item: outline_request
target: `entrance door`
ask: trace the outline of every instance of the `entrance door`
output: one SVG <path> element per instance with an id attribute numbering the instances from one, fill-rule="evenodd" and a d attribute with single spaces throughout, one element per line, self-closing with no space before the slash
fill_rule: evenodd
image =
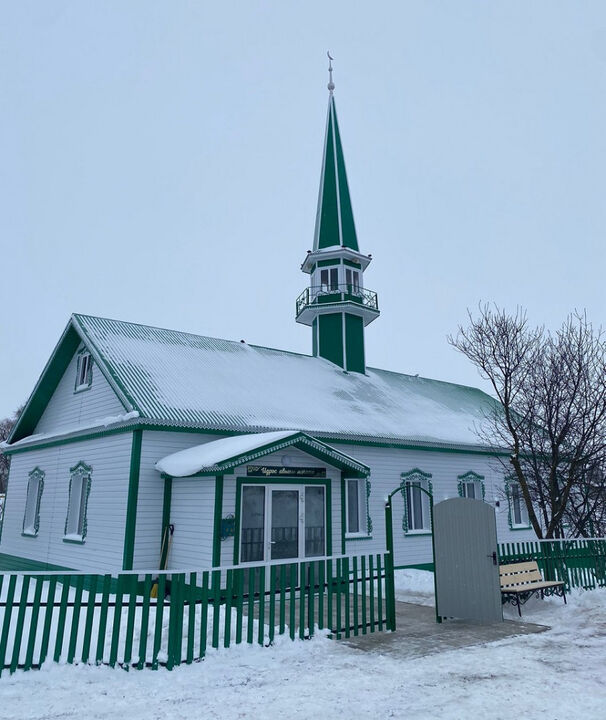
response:
<path id="1" fill-rule="evenodd" d="M 452 498 L 436 504 L 433 510 L 434 549 L 437 614 L 441 617 L 451 617 L 488 622 L 503 621 L 497 551 L 496 521 L 494 509 L 483 501 L 464 498 Z"/>
<path id="2" fill-rule="evenodd" d="M 279 560 L 318 557 L 326 554 L 326 502 L 324 485 L 255 485 L 242 486 L 241 508 L 240 563 L 258 563 Z"/>

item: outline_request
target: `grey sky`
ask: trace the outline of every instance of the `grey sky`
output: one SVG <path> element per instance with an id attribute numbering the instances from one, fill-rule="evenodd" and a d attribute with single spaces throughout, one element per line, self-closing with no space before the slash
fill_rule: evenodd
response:
<path id="1" fill-rule="evenodd" d="M 456 0 L 404 2 L 112 2 L 1 0 L 0 5 L 0 301 L 0 418 L 26 399 L 72 311 L 90 313 L 310 353 L 312 332 L 294 321 L 294 300 L 308 280 L 298 267 L 312 244 L 327 99 L 326 49 L 335 56 L 335 94 L 361 251 L 374 254 L 364 284 L 378 292 L 382 316 L 366 330 L 368 364 L 483 387 L 475 371 L 444 339 L 480 300 L 527 307 L 532 320 L 554 327 L 574 308 L 585 308 L 596 325 L 606 318 L 603 282 L 606 152 L 606 2 Z"/>

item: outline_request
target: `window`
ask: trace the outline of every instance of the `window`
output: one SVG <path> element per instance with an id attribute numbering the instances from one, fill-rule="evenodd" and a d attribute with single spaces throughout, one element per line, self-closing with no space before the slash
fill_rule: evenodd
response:
<path id="1" fill-rule="evenodd" d="M 322 269 L 320 273 L 320 280 L 321 290 L 326 292 L 330 290 L 330 291 L 334 291 L 338 290 L 339 283 L 338 278 L 338 267 L 327 269 Z"/>
<path id="2" fill-rule="evenodd" d="M 431 532 L 430 509 L 430 498 L 427 493 L 431 494 L 432 486 L 430 480 L 431 474 L 415 469 L 407 473 L 402 473 L 402 491 L 404 498 L 405 509 L 403 523 L 403 529 L 408 534 Z"/>
<path id="3" fill-rule="evenodd" d="M 29 478 L 27 488 L 26 499 L 22 531 L 24 535 L 33 536 L 37 536 L 39 528 L 39 520 L 40 504 L 44 483 L 44 472 L 37 467 L 29 473 Z"/>
<path id="4" fill-rule="evenodd" d="M 68 508 L 65 526 L 65 533 L 64 540 L 70 542 L 83 542 L 87 532 L 87 511 L 88 497 L 90 492 L 92 469 L 84 463 L 80 462 L 75 467 L 70 470 L 71 474 L 69 490 Z"/>
<path id="5" fill-rule="evenodd" d="M 355 293 L 359 291 L 359 274 L 356 270 L 346 269 L 346 283 L 348 287 L 348 291 Z"/>
<path id="6" fill-rule="evenodd" d="M 484 500 L 484 495 L 485 491 L 484 486 L 484 476 L 478 474 L 473 471 L 469 471 L 463 475 L 458 476 L 458 486 L 459 496 L 461 497 L 473 499 Z"/>
<path id="7" fill-rule="evenodd" d="M 348 478 L 345 482 L 345 497 L 346 535 L 354 535 L 366 537 L 370 536 L 372 530 L 372 526 L 368 511 L 368 498 L 370 490 L 370 484 L 368 480 L 364 479 Z"/>
<path id="8" fill-rule="evenodd" d="M 78 356 L 76 377 L 75 390 L 76 392 L 90 388 L 92 381 L 92 358 L 89 352 L 82 350 Z"/>
<path id="9" fill-rule="evenodd" d="M 519 483 L 512 480 L 506 480 L 509 503 L 509 513 L 510 527 L 513 529 L 520 528 L 526 528 L 530 527 L 528 513 Z"/>

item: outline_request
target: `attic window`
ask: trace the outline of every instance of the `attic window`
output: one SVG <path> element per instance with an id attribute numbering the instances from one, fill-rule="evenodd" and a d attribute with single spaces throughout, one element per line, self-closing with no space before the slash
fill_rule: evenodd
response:
<path id="1" fill-rule="evenodd" d="M 87 389 L 92 385 L 92 357 L 88 351 L 82 351 L 78 356 L 76 379 L 75 388 L 75 392 Z"/>

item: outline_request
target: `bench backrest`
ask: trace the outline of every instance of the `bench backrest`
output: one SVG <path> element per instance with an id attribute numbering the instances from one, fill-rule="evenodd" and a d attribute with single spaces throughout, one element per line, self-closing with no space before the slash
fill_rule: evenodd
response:
<path id="1" fill-rule="evenodd" d="M 499 566 L 500 580 L 501 589 L 513 585 L 517 585 L 532 582 L 542 582 L 543 578 L 539 569 L 536 561 L 525 561 L 527 562 L 513 563 Z"/>

